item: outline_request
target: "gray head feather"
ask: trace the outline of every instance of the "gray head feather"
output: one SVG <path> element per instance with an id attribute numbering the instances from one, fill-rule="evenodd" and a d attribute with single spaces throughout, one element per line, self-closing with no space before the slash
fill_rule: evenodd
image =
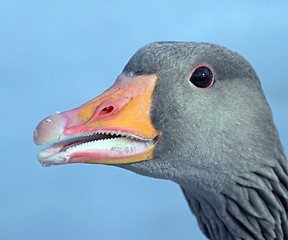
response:
<path id="1" fill-rule="evenodd" d="M 248 62 L 238 54 L 221 46 L 203 43 L 190 43 L 160 42 L 150 44 L 139 50 L 130 60 L 123 70 L 126 75 L 158 74 L 158 81 L 153 96 L 153 107 L 151 115 L 154 126 L 162 133 L 162 137 L 156 147 L 153 160 L 124 165 L 122 167 L 147 176 L 172 180 L 181 186 L 192 211 L 196 216 L 200 227 L 209 239 L 288 239 L 288 222 L 287 218 L 288 204 L 288 172 L 287 164 L 270 109 L 263 94 L 259 80 L 255 72 Z M 215 83 L 211 88 L 207 89 L 196 88 L 189 80 L 192 69 L 199 64 L 210 66 L 215 76 Z"/>

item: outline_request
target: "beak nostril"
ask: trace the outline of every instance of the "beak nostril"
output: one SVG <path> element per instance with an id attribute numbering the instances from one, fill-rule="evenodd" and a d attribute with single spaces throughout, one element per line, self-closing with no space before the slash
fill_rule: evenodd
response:
<path id="1" fill-rule="evenodd" d="M 114 107 L 112 106 L 107 106 L 109 107 L 104 107 L 99 113 L 98 115 L 104 115 L 108 114 L 114 110 Z"/>

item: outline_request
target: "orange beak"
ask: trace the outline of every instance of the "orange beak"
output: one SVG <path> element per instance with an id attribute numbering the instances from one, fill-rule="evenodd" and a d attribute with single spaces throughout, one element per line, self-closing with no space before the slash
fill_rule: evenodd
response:
<path id="1" fill-rule="evenodd" d="M 151 122 L 150 115 L 152 100 L 152 96 L 157 80 L 156 74 L 131 77 L 121 74 L 117 79 L 114 85 L 102 94 L 77 108 L 45 118 L 39 123 L 34 132 L 34 142 L 38 145 L 50 144 L 54 142 L 50 147 L 39 152 L 37 156 L 39 161 L 46 166 L 58 164 L 73 163 L 92 163 L 115 164 L 129 163 L 152 159 L 155 145 L 160 134 L 153 126 Z"/>

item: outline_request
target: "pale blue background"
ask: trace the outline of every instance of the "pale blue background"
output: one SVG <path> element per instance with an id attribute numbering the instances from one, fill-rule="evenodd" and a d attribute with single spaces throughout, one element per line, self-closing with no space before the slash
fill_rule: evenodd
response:
<path id="1" fill-rule="evenodd" d="M 32 139 L 33 129 L 42 118 L 54 112 L 74 108 L 99 94 L 112 84 L 132 54 L 140 47 L 152 41 L 165 40 L 196 41 L 214 42 L 231 48 L 239 52 L 251 62 L 261 79 L 264 90 L 273 110 L 274 116 L 284 147 L 288 150 L 288 110 L 287 105 L 288 95 L 288 17 L 288 1 L 257 0 L 231 1 L 184 1 L 178 0 L 116 1 L 6 0 L 0 0 L 0 81 L 1 127 L 0 202 L 0 239 L 7 240 L 76 240 L 109 239 L 113 240 L 138 239 L 205 239 L 200 232 L 177 185 L 171 182 L 146 178 L 124 170 L 113 167 L 90 165 L 77 165 L 43 168 L 37 161 L 35 155 L 40 148 L 34 145 Z"/>

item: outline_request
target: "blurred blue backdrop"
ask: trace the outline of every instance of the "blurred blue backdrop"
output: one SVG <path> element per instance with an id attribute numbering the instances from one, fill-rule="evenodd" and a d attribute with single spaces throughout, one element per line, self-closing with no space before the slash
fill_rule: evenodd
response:
<path id="1" fill-rule="evenodd" d="M 287 105 L 288 81 L 287 75 L 288 53 L 288 23 L 287 19 L 288 1 L 230 1 L 150 0 L 144 1 L 100 1 L 84 0 L 80 1 L 66 0 L 53 1 L 49 0 L 0 0 L 0 61 L 1 147 L 0 202 L 0 239 L 6 240 L 49 239 L 89 240 L 100 239 L 118 240 L 135 239 L 205 239 L 198 229 L 197 225 L 178 186 L 171 182 L 143 177 L 127 171 L 113 167 L 80 164 L 47 168 L 43 168 L 37 161 L 35 155 L 41 149 L 33 144 L 32 137 L 34 128 L 41 119 L 52 113 L 74 108 L 99 94 L 112 84 L 130 57 L 137 49 L 150 42 L 162 40 L 214 42 L 236 50 L 249 60 L 256 70 L 262 82 L 263 87 L 274 114 L 274 118 L 284 147 L 288 150 L 288 109 Z"/>

